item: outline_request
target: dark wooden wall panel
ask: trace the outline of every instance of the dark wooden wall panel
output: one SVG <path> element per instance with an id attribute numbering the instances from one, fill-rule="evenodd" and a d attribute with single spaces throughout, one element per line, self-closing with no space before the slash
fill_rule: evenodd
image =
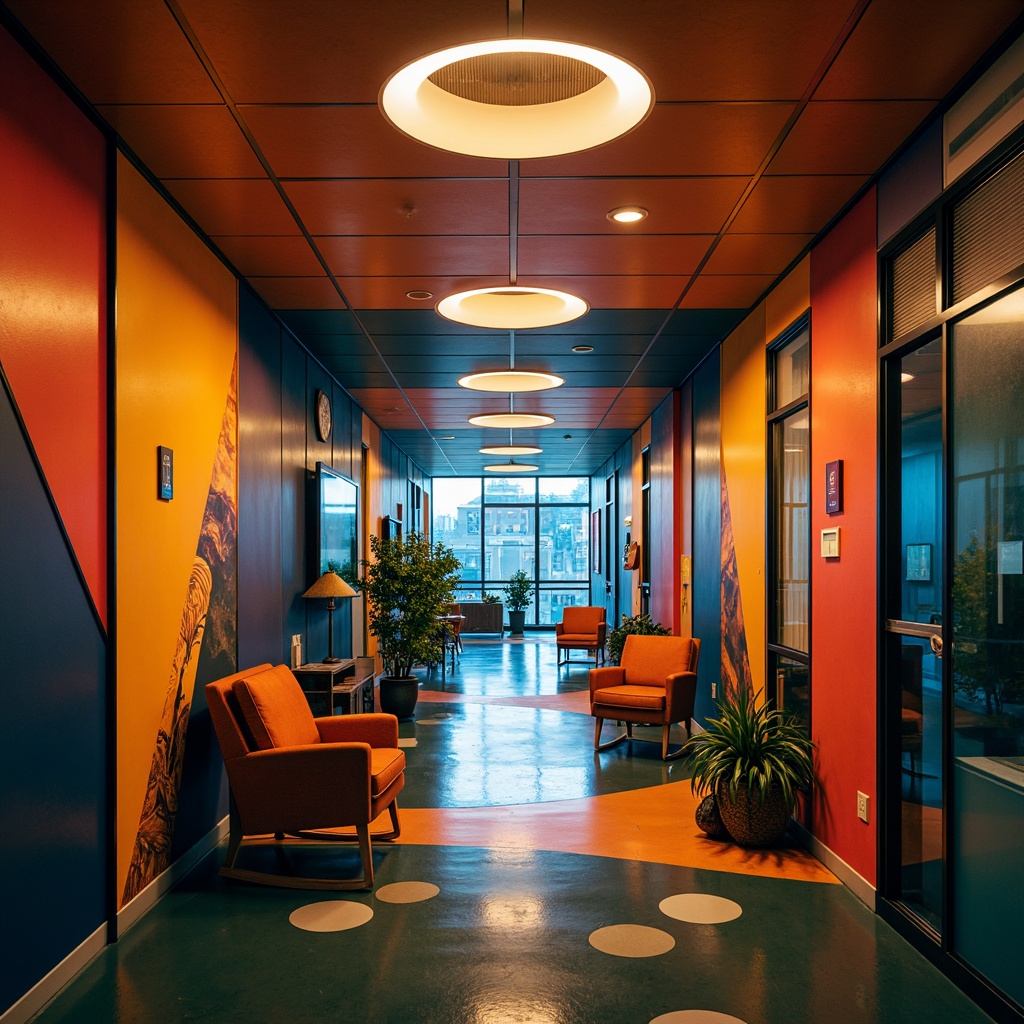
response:
<path id="1" fill-rule="evenodd" d="M 649 544 L 651 575 L 651 614 L 656 621 L 660 621 L 674 632 L 678 632 L 678 601 L 676 595 L 678 572 L 678 525 L 676 517 L 676 493 L 675 466 L 678 437 L 678 391 L 673 391 L 655 411 L 652 417 L 650 498 L 651 502 L 651 537 L 645 540 Z"/>
<path id="2" fill-rule="evenodd" d="M 281 386 L 281 569 L 280 584 L 284 616 L 281 640 L 283 654 L 287 654 L 292 634 L 301 634 L 306 639 L 306 602 L 299 596 L 308 586 L 305 538 L 306 526 L 306 485 L 307 470 L 306 435 L 307 409 L 312 403 L 306 401 L 306 352 L 288 333 L 282 331 Z"/>

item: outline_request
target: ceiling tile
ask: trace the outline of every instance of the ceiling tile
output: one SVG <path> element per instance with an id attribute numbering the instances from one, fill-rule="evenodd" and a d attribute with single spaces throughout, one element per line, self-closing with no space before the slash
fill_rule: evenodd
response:
<path id="1" fill-rule="evenodd" d="M 706 273 L 714 275 L 731 274 L 767 274 L 778 276 L 801 254 L 814 238 L 814 234 L 748 234 L 730 233 L 723 236 L 705 267 Z"/>
<path id="2" fill-rule="evenodd" d="M 869 179 L 866 175 L 835 175 L 831 176 L 766 176 L 761 178 L 730 227 L 732 231 L 743 233 L 779 233 L 790 232 L 817 233 Z"/>
<path id="3" fill-rule="evenodd" d="M 446 235 L 319 235 L 314 240 L 333 271 L 338 277 L 375 276 L 393 276 L 431 278 L 463 276 L 507 276 L 509 268 L 509 237 L 505 234 L 496 236 Z"/>
<path id="4" fill-rule="evenodd" d="M 213 236 L 211 240 L 242 275 L 258 277 L 308 277 L 322 275 L 323 271 L 308 243 L 302 235 L 288 236 Z"/>
<path id="5" fill-rule="evenodd" d="M 280 195 L 269 180 L 245 179 L 169 179 L 162 183 L 209 235 L 297 235 L 298 228 Z"/>
<path id="6" fill-rule="evenodd" d="M 526 235 L 519 240 L 518 255 L 519 272 L 523 275 L 599 275 L 611 269 L 618 275 L 672 274 L 679 275 L 692 273 L 707 251 L 714 235 L 659 235 L 622 233 L 614 235 Z"/>

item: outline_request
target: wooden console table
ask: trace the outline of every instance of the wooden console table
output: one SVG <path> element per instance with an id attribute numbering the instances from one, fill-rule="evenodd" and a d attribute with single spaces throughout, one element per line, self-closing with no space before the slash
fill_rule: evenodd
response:
<path id="1" fill-rule="evenodd" d="M 355 678 L 355 659 L 346 659 L 335 663 L 310 663 L 293 670 L 295 676 L 304 692 L 314 714 L 354 714 L 374 711 L 373 675 L 360 679 Z"/>
<path id="2" fill-rule="evenodd" d="M 502 604 L 478 602 L 462 602 L 460 606 L 464 621 L 461 630 L 463 634 L 470 633 L 486 633 L 503 634 L 503 626 L 504 610 Z"/>

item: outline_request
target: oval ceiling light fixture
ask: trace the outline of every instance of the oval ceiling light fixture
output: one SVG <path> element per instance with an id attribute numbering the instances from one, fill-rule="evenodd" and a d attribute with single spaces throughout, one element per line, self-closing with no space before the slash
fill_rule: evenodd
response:
<path id="1" fill-rule="evenodd" d="M 615 222 L 623 224 L 632 224 L 644 220 L 648 215 L 649 211 L 645 208 L 638 206 L 621 206 L 613 209 L 607 213 L 606 218 Z"/>
<path id="2" fill-rule="evenodd" d="M 559 290 L 525 286 L 502 285 L 493 287 L 473 289 L 453 294 L 439 301 L 434 308 L 440 315 L 452 321 L 472 326 L 505 330 L 521 330 L 553 326 L 577 319 L 589 311 L 589 304 L 580 297 Z"/>
<path id="3" fill-rule="evenodd" d="M 490 456 L 507 456 L 511 457 L 519 455 L 532 455 L 539 454 L 544 450 L 540 447 L 527 445 L 516 445 L 511 444 L 500 446 L 488 446 L 479 449 L 479 453 Z"/>
<path id="4" fill-rule="evenodd" d="M 555 417 L 544 414 L 518 413 L 488 414 L 470 417 L 468 423 L 478 426 L 511 429 L 547 426 L 555 422 Z"/>
<path id="5" fill-rule="evenodd" d="M 458 384 L 468 389 L 489 392 L 515 393 L 540 391 L 556 388 L 565 383 L 564 378 L 553 374 L 537 371 L 508 369 L 499 371 L 491 371 L 466 375 L 458 379 Z"/>
<path id="6" fill-rule="evenodd" d="M 539 466 L 520 463 L 515 463 L 511 458 L 508 463 L 505 463 L 483 466 L 484 471 L 508 473 L 515 472 L 534 472 L 538 470 Z"/>
<path id="7" fill-rule="evenodd" d="M 625 134 L 646 119 L 654 104 L 654 92 L 646 75 L 630 63 L 605 51 L 561 41 L 525 38 L 501 38 L 451 47 L 423 56 L 393 73 L 383 86 L 377 99 L 384 115 L 399 131 L 439 149 L 473 156 L 515 160 L 556 156 L 593 148 Z"/>
<path id="8" fill-rule="evenodd" d="M 589 345 L 583 344 L 571 346 L 574 353 L 589 353 L 594 351 L 594 347 Z"/>
<path id="9" fill-rule="evenodd" d="M 412 300 L 419 301 L 425 301 L 433 298 L 433 292 L 421 289 L 414 289 L 406 292 L 406 297 Z"/>

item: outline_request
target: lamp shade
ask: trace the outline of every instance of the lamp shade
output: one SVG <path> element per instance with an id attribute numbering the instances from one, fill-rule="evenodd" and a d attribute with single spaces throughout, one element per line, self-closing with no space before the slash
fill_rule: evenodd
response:
<path id="1" fill-rule="evenodd" d="M 357 596 L 357 592 L 336 573 L 332 571 L 326 571 L 302 596 L 306 598 L 349 598 Z"/>

